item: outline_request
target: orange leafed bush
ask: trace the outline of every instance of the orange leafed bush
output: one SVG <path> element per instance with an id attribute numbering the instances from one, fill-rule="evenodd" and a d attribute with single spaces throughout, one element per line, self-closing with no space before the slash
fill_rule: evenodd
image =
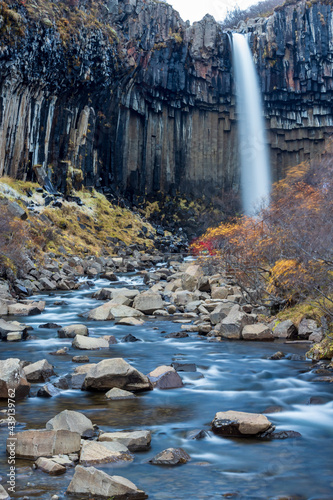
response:
<path id="1" fill-rule="evenodd" d="M 195 254 L 208 253 L 215 256 L 218 261 L 243 289 L 253 301 L 279 306 L 294 303 L 307 297 L 321 299 L 324 303 L 333 305 L 332 281 L 333 259 L 333 154 L 327 153 L 321 160 L 310 164 L 303 164 L 291 170 L 285 179 L 277 183 L 274 187 L 270 206 L 262 211 L 257 218 L 241 217 L 232 222 L 208 229 L 206 233 L 192 244 L 192 249 Z M 329 307 L 326 312 L 333 315 L 333 308 Z"/>

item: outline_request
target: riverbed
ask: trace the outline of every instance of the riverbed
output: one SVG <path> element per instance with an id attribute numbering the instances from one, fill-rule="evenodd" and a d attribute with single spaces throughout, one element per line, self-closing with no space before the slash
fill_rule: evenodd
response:
<path id="1" fill-rule="evenodd" d="M 106 280 L 95 280 L 92 286 L 84 285 L 80 290 L 39 295 L 36 299 L 47 301 L 45 311 L 40 315 L 15 319 L 33 327 L 32 333 L 37 339 L 14 343 L 0 343 L 0 359 L 14 357 L 33 362 L 45 358 L 53 365 L 58 377 L 72 371 L 78 364 L 71 362 L 73 355 L 88 354 L 91 364 L 108 357 L 121 357 L 145 374 L 160 365 L 169 365 L 173 362 L 195 363 L 198 371 L 190 373 L 179 372 L 184 382 L 184 388 L 163 391 L 155 389 L 149 392 L 139 393 L 135 400 L 119 401 L 107 401 L 103 394 L 73 390 L 63 391 L 59 396 L 47 399 L 36 397 L 37 390 L 43 384 L 32 384 L 31 397 L 16 403 L 18 430 L 44 428 L 47 421 L 64 409 L 81 411 L 104 431 L 147 429 L 152 431 L 152 445 L 150 451 L 137 453 L 132 463 L 96 465 L 98 469 L 128 478 L 155 500 L 212 499 L 224 498 L 261 499 L 287 498 L 314 500 L 333 498 L 333 456 L 332 452 L 333 422 L 333 385 L 316 382 L 317 375 L 309 371 L 311 361 L 292 359 L 268 360 L 269 356 L 278 351 L 304 356 L 307 348 L 303 345 L 287 345 L 280 342 L 211 341 L 195 333 L 186 338 L 178 339 L 165 338 L 166 334 L 180 330 L 180 325 L 172 322 L 172 318 L 148 319 L 142 327 L 119 326 L 112 321 L 92 322 L 77 315 L 102 304 L 91 297 L 92 293 L 103 286 L 111 287 Z M 292 430 L 301 433 L 302 437 L 295 439 L 265 441 L 223 438 L 210 434 L 210 423 L 218 411 L 234 410 L 261 413 L 272 406 L 281 408 L 279 412 L 266 414 L 270 421 L 280 430 Z M 28 498 L 50 499 L 53 494 L 63 498 L 75 469 L 69 469 L 64 476 L 51 477 L 39 470 L 32 470 L 32 462 L 17 459 L 17 492 L 15 498 Z M 119 343 L 110 346 L 110 350 L 80 351 L 71 347 L 71 339 L 58 339 L 56 330 L 42 329 L 38 325 L 54 321 L 62 326 L 78 323 L 87 323 L 91 336 L 114 335 Z M 169 447 L 183 447 L 191 457 L 191 461 L 184 465 L 175 467 L 160 467 L 149 464 L 148 460 L 162 450 Z M 1 427 L 0 475 L 5 486 L 8 469 L 4 442 L 8 436 L 8 428 Z M 115 286 L 144 288 L 142 277 L 133 273 L 122 276 Z M 209 433 L 201 440 L 190 440 L 186 434 L 193 429 L 204 429 Z M 142 341 L 126 344 L 120 340 L 130 332 Z M 49 353 L 65 346 L 70 347 L 67 355 L 55 356 Z M 53 305 L 57 301 L 66 301 L 64 305 Z"/>

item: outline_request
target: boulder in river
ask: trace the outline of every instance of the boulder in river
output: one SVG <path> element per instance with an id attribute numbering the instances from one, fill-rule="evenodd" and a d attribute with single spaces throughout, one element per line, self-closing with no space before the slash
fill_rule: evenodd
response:
<path id="1" fill-rule="evenodd" d="M 186 363 L 174 362 L 173 361 L 172 366 L 177 372 L 196 372 L 197 370 L 197 368 L 195 364 L 193 363 Z"/>
<path id="2" fill-rule="evenodd" d="M 238 437 L 255 437 L 268 430 L 272 425 L 265 415 L 259 414 L 234 411 L 228 411 L 224 412 L 218 412 L 215 417 L 212 423 L 212 429 L 215 433 L 223 436 Z"/>
<path id="3" fill-rule="evenodd" d="M 15 451 L 16 457 L 30 459 L 36 459 L 40 457 L 44 457 L 48 458 L 58 454 L 76 453 L 80 450 L 81 438 L 79 433 L 66 430 L 61 430 L 57 431 L 53 430 L 29 430 L 14 434 L 14 436 L 7 439 L 7 450 L 9 453 L 13 442 L 15 443 Z"/>
<path id="4" fill-rule="evenodd" d="M 128 326 L 142 326 L 144 323 L 145 322 L 141 319 L 136 318 L 138 317 L 127 317 L 125 318 L 117 319 L 116 324 Z"/>
<path id="5" fill-rule="evenodd" d="M 45 359 L 44 359 L 28 365 L 24 367 L 24 372 L 26 377 L 29 382 L 44 382 L 54 375 L 55 375 L 52 365 Z"/>
<path id="6" fill-rule="evenodd" d="M 10 399 L 21 399 L 28 395 L 30 390 L 30 384 L 27 380 L 23 368 L 23 364 L 19 359 L 15 358 L 10 358 L 6 360 L 0 361 L 0 398 Z"/>
<path id="7" fill-rule="evenodd" d="M 191 458 L 186 451 L 181 448 L 168 448 L 157 454 L 157 455 L 148 461 L 154 465 L 178 465 L 183 464 L 188 462 Z"/>
<path id="8" fill-rule="evenodd" d="M 50 323 L 41 324 L 37 327 L 39 328 L 52 329 L 60 329 L 62 328 L 61 325 L 59 325 L 55 323 L 49 322 Z"/>
<path id="9" fill-rule="evenodd" d="M 86 389 L 105 391 L 114 387 L 130 391 L 135 391 L 148 390 L 152 389 L 152 385 L 147 376 L 146 376 L 133 367 L 122 358 L 115 358 L 111 359 L 104 359 L 93 367 L 88 373 L 85 380 L 84 387 Z"/>
<path id="10" fill-rule="evenodd" d="M 200 440 L 206 438 L 209 434 L 204 430 L 200 429 L 197 429 L 187 432 L 186 437 L 187 439 L 192 440 Z"/>
<path id="11" fill-rule="evenodd" d="M 44 457 L 40 457 L 36 462 L 36 466 L 42 471 L 51 475 L 60 475 L 66 472 L 66 467 L 57 463 L 51 459 L 49 458 Z"/>
<path id="12" fill-rule="evenodd" d="M 52 384 L 51 383 L 47 383 L 37 391 L 37 397 L 43 397 L 45 398 L 54 397 L 58 396 L 61 392 L 59 389 Z"/>
<path id="13" fill-rule="evenodd" d="M 72 432 L 77 432 L 82 436 L 80 437 L 89 438 L 94 435 L 94 430 L 92 422 L 83 414 L 79 412 L 70 410 L 64 410 L 51 419 L 46 423 L 46 429 L 51 430 L 68 430 Z"/>
<path id="14" fill-rule="evenodd" d="M 0 319 L 0 338 L 4 340 L 6 340 L 8 336 L 8 334 L 13 333 L 17 333 L 22 334 L 22 337 L 26 336 L 27 332 L 27 328 L 26 325 L 21 324 L 15 321 L 11 322 L 8 322 L 2 319 Z"/>
<path id="15" fill-rule="evenodd" d="M 133 303 L 134 308 L 140 311 L 145 314 L 150 314 L 154 313 L 154 311 L 158 310 L 163 309 L 163 301 L 161 295 L 158 293 L 147 292 L 143 292 L 136 296 L 134 300 L 134 305 Z"/>
<path id="16" fill-rule="evenodd" d="M 148 376 L 153 386 L 159 389 L 168 389 L 179 388 L 183 386 L 183 383 L 181 378 L 176 371 L 172 366 L 167 366 L 163 365 L 165 366 L 160 366 L 148 374 Z"/>
<path id="17" fill-rule="evenodd" d="M 122 340 L 122 342 L 128 343 L 141 342 L 141 340 L 129 333 L 124 337 L 120 340 Z"/>
<path id="18" fill-rule="evenodd" d="M 58 337 L 61 338 L 75 338 L 77 334 L 78 335 L 87 336 L 89 335 L 89 332 L 87 326 L 83 324 L 74 324 L 62 328 L 58 330 Z"/>
<path id="19" fill-rule="evenodd" d="M 131 452 L 140 451 L 145 451 L 150 448 L 151 440 L 151 432 L 147 430 L 140 430 L 138 431 L 126 431 L 118 432 L 104 433 L 99 436 L 99 441 L 104 442 L 116 442 L 120 443 L 128 448 Z"/>
<path id="20" fill-rule="evenodd" d="M 261 341 L 274 341 L 274 337 L 270 328 L 266 325 L 262 323 L 257 323 L 252 325 L 247 325 L 242 329 L 241 336 L 244 340 Z"/>
<path id="21" fill-rule="evenodd" d="M 73 356 L 72 361 L 72 362 L 77 363 L 89 363 L 89 357 L 86 355 L 80 355 L 76 356 Z"/>
<path id="22" fill-rule="evenodd" d="M 23 316 L 27 316 L 41 314 L 41 313 L 45 308 L 45 303 L 44 301 L 34 302 L 30 302 L 29 300 L 29 303 L 20 303 L 10 304 L 8 307 L 8 314 L 10 315 Z"/>
<path id="23" fill-rule="evenodd" d="M 273 360 L 279 360 L 284 358 L 285 356 L 284 352 L 278 351 L 277 352 L 270 356 L 268 359 Z"/>
<path id="24" fill-rule="evenodd" d="M 114 387 L 105 394 L 106 398 L 110 400 L 122 400 L 135 399 L 136 397 L 133 393 L 120 389 Z"/>
<path id="25" fill-rule="evenodd" d="M 118 442 L 105 442 L 89 441 L 85 441 L 82 445 L 80 456 L 80 463 L 84 465 L 90 465 L 103 463 L 107 463 L 127 461 L 133 461 L 133 456 L 129 452 L 128 448 L 124 445 Z"/>
<path id="26" fill-rule="evenodd" d="M 297 439 L 302 437 L 302 435 L 298 432 L 290 430 L 286 430 L 282 431 L 272 432 L 269 436 L 270 439 L 277 439 L 281 440 L 288 439 Z"/>
<path id="27" fill-rule="evenodd" d="M 67 490 L 67 494 L 73 495 L 83 500 L 95 497 L 107 500 L 111 498 L 114 500 L 142 500 L 148 498 L 148 497 L 143 491 L 138 489 L 132 482 L 120 476 L 111 476 L 93 467 L 86 468 L 79 465 L 75 468 L 75 473 Z"/>
<path id="28" fill-rule="evenodd" d="M 109 347 L 109 341 L 103 337 L 96 338 L 90 337 L 86 337 L 81 335 L 77 335 L 74 339 L 72 343 L 72 346 L 77 349 L 84 350 L 91 350 L 108 349 Z"/>

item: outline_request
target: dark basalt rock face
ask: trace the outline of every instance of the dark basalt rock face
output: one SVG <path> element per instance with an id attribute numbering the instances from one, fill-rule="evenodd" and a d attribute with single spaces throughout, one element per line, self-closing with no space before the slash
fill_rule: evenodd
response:
<path id="1" fill-rule="evenodd" d="M 200 22 L 190 26 L 167 4 L 151 0 L 78 0 L 77 7 L 65 7 L 59 2 L 49 2 L 50 8 L 38 11 L 38 2 L 14 0 L 7 9 L 1 7 L 1 24 L 10 28 L 0 32 L 0 116 L 2 132 L 0 139 L 0 175 L 32 179 L 34 165 L 42 165 L 49 170 L 56 187 L 69 194 L 72 187 L 79 188 L 82 184 L 102 188 L 109 194 L 141 195 L 178 192 L 211 198 L 222 191 L 237 192 L 239 187 L 236 118 L 231 49 L 228 36 L 209 14 Z M 274 179 L 282 178 L 287 168 L 323 150 L 326 137 L 333 127 L 330 101 L 332 97 L 332 14 L 330 5 L 302 1 L 279 9 L 267 19 L 251 20 L 240 28 L 251 33 L 251 44 L 260 76 L 264 99 Z"/>

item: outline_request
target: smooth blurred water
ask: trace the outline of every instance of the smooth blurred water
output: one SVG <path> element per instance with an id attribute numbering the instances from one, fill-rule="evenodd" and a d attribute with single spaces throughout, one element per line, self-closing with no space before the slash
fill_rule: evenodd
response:
<path id="1" fill-rule="evenodd" d="M 77 315 L 103 303 L 90 298 L 94 290 L 111 284 L 99 279 L 94 288 L 39 296 L 47 301 L 47 308 L 41 315 L 19 319 L 33 326 L 38 339 L 19 343 L 0 343 L 1 359 L 12 357 L 33 361 L 45 358 L 54 365 L 57 375 L 63 375 L 74 370 L 77 365 L 71 361 L 73 355 L 88 354 L 92 363 L 108 357 L 122 357 L 146 374 L 157 366 L 175 361 L 197 363 L 197 373 L 180 373 L 185 384 L 184 388 L 166 391 L 156 390 L 139 394 L 135 400 L 107 402 L 102 394 L 71 390 L 51 399 L 31 397 L 17 403 L 17 420 L 23 424 L 18 430 L 33 428 L 43 428 L 48 420 L 64 409 L 80 410 L 105 431 L 137 429 L 150 429 L 153 434 L 151 451 L 136 454 L 133 463 L 118 465 L 96 465 L 110 474 L 124 475 L 148 493 L 150 499 L 219 499 L 225 494 L 238 492 L 241 499 L 272 499 L 282 495 L 303 499 L 333 499 L 333 456 L 332 452 L 333 422 L 332 385 L 314 382 L 316 376 L 308 371 L 310 363 L 306 361 L 268 360 L 269 356 L 278 350 L 304 355 L 305 347 L 278 343 L 259 343 L 228 341 L 213 343 L 194 334 L 185 339 L 165 339 L 166 333 L 178 331 L 181 327 L 170 320 L 149 319 L 143 326 L 134 328 L 116 325 L 112 322 L 91 322 Z M 210 424 L 217 411 L 234 410 L 260 412 L 273 405 L 281 406 L 283 411 L 269 415 L 269 419 L 281 430 L 294 430 L 302 433 L 302 438 L 267 442 L 239 439 L 224 439 L 211 434 L 198 442 L 186 439 L 187 432 L 194 429 L 210 429 Z M 113 344 L 108 351 L 79 351 L 72 348 L 70 339 L 58 339 L 56 330 L 39 329 L 38 325 L 53 321 L 63 326 L 78 322 L 87 324 L 93 336 L 112 334 L 119 340 L 130 332 L 143 342 Z M 19 493 L 17 499 L 27 495 L 31 498 L 50 499 L 54 493 L 63 498 L 73 472 L 71 468 L 64 476 L 52 477 L 31 468 L 32 462 L 17 460 Z M 193 459 L 187 464 L 179 467 L 160 467 L 147 464 L 148 459 L 166 447 L 183 447 Z M 0 475 L 4 478 L 7 471 L 5 444 L 8 432 L 5 427 L 0 429 L 1 450 L 0 455 Z M 143 286 L 141 278 L 132 275 L 116 286 Z M 70 348 L 66 356 L 53 356 L 48 353 L 66 345 Z M 309 405 L 309 399 L 314 396 L 321 396 L 323 404 Z M 69 305 L 53 306 L 56 300 L 66 300 Z M 39 384 L 33 384 L 32 393 L 36 394 Z"/>
<path id="2" fill-rule="evenodd" d="M 269 157 L 260 90 L 256 71 L 246 35 L 233 33 L 232 37 L 233 57 L 236 83 L 239 145 L 239 152 L 241 168 L 241 190 L 244 215 L 254 216 L 260 207 L 268 204 L 271 187 L 271 177 Z"/>

